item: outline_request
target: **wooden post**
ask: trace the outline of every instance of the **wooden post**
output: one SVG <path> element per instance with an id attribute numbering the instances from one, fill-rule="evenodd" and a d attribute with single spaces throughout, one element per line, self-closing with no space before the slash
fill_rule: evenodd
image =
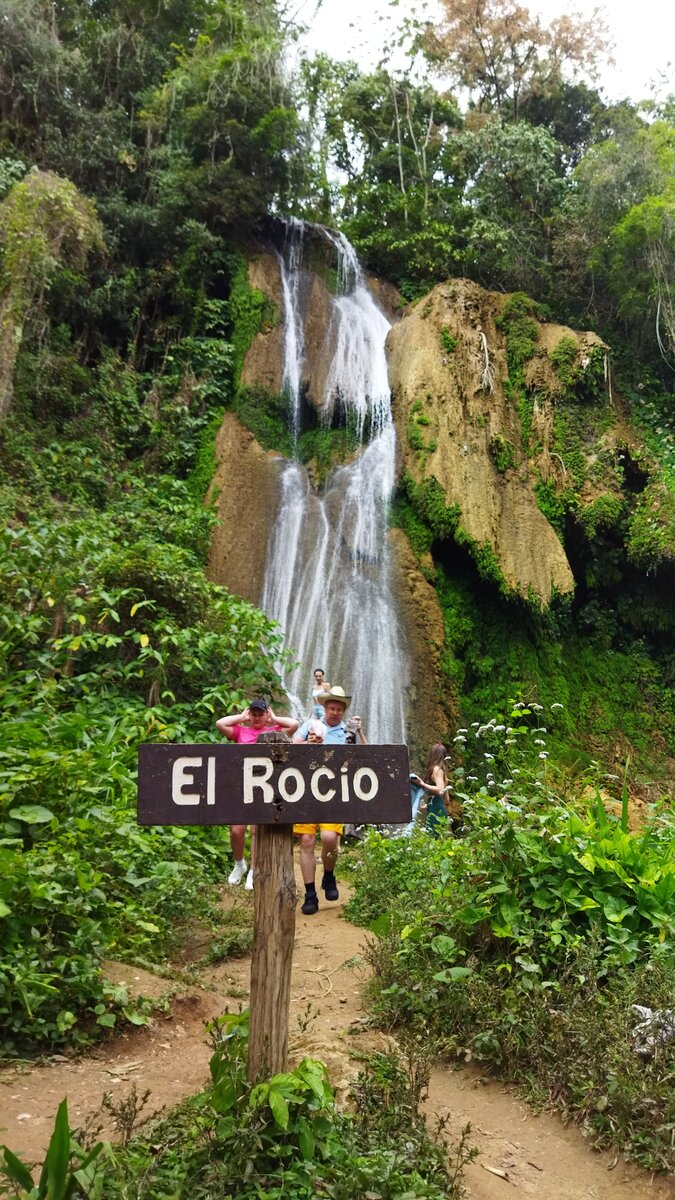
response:
<path id="1" fill-rule="evenodd" d="M 411 818 L 408 756 L 405 746 L 295 746 L 282 731 L 266 731 L 252 745 L 142 745 L 139 750 L 138 820 L 141 825 L 192 825 L 255 824 L 257 828 L 254 881 L 255 924 L 251 968 L 248 1079 L 255 1083 L 286 1070 L 291 974 L 295 926 L 296 892 L 293 864 L 293 823 L 352 821 L 408 823 Z"/>
<path id="2" fill-rule="evenodd" d="M 254 1083 L 284 1071 L 287 1064 L 288 1038 L 288 1019 L 297 896 L 294 871 L 292 825 L 267 826 L 256 827 L 254 887 L 255 928 L 251 963 L 249 1020 L 248 1079 Z"/>

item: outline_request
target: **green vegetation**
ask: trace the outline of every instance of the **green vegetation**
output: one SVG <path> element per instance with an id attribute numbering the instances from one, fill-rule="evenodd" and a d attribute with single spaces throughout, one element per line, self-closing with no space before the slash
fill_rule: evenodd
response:
<path id="1" fill-rule="evenodd" d="M 575 337 L 563 336 L 557 344 L 549 353 L 550 360 L 553 365 L 564 388 L 569 387 L 573 379 L 573 369 L 579 357 L 579 346 Z"/>
<path id="2" fill-rule="evenodd" d="M 510 378 L 514 378 L 522 368 L 533 356 L 537 347 L 538 327 L 535 317 L 538 307 L 531 298 L 522 293 L 515 293 L 507 299 L 496 323 L 505 335 Z"/>
<path id="3" fill-rule="evenodd" d="M 404 477 L 392 511 L 437 588 L 445 625 L 442 682 L 466 723 L 457 735 L 455 785 L 466 816 L 462 841 L 369 842 L 353 910 L 362 920 L 377 919 L 375 1008 L 390 1027 L 409 1027 L 443 1053 L 480 1059 L 583 1119 L 601 1142 L 618 1142 L 647 1167 L 672 1168 L 672 1044 L 639 1057 L 631 1041 L 630 1004 L 672 1004 L 673 837 L 667 817 L 656 812 L 638 834 L 604 807 L 569 775 L 605 755 L 621 765 L 630 753 L 637 782 L 651 799 L 675 749 L 673 692 L 675 431 L 673 427 L 673 102 L 608 106 L 582 76 L 602 63 L 602 38 L 580 18 L 549 28 L 516 10 L 505 43 L 500 5 L 443 0 L 441 21 L 416 37 L 415 76 L 387 52 L 372 74 L 322 56 L 287 70 L 294 24 L 273 0 L 148 3 L 31 0 L 3 6 L 0 190 L 0 508 L 4 517 L 0 574 L 0 947 L 0 1053 L 4 1058 L 85 1043 L 124 1022 L 145 1022 L 149 1008 L 101 978 L 105 955 L 153 965 L 178 946 L 188 916 L 215 928 L 215 901 L 230 852 L 224 830 L 139 829 L 134 822 L 136 752 L 143 741 L 211 741 L 216 713 L 241 705 L 254 689 L 277 699 L 279 632 L 260 612 L 205 580 L 204 566 L 214 515 L 203 501 L 213 474 L 215 429 L 228 409 L 267 447 L 290 454 L 284 398 L 241 386 L 242 364 L 255 336 L 280 321 L 276 306 L 250 284 L 247 261 L 267 238 L 269 214 L 297 214 L 344 228 L 367 263 L 412 299 L 453 275 L 467 275 L 500 293 L 509 372 L 507 394 L 521 417 L 522 451 L 537 480 L 536 406 L 553 405 L 552 471 L 536 483 L 538 502 L 565 542 L 577 588 L 545 612 L 510 594 L 491 546 L 471 542 L 437 480 Z M 326 1196 L 434 1197 L 459 1191 L 425 1132 L 399 1063 L 379 1057 L 359 1083 L 356 1115 L 337 1115 L 323 1069 L 311 1061 L 252 1090 L 243 1084 L 244 1018 L 216 1025 L 211 1089 L 123 1150 L 71 1150 L 63 1107 L 38 1196 L 314 1196 L 318 1169 Z M 524 383 L 549 366 L 538 350 L 539 321 L 549 314 L 570 326 L 599 328 L 648 449 L 603 437 L 615 419 L 605 346 L 564 337 L 549 355 L 559 386 L 548 396 Z M 322 429 L 312 416 L 297 449 L 318 483 L 354 449 L 350 428 Z M 421 462 L 437 450 L 422 403 L 411 411 L 408 437 Z M 219 916 L 211 957 L 245 950 L 248 930 Z M 513 470 L 521 449 L 498 437 L 490 447 L 498 471 Z M 318 238 L 308 255 L 331 290 L 341 286 Z M 15 1190 L 34 1191 L 27 1169 L 5 1151 L 4 1164 Z M 436 350 L 452 357 L 458 343 L 445 327 Z M 472 94 L 475 110 L 468 121 L 451 95 Z M 488 67 L 475 67 L 482 46 L 489 46 Z"/>
<path id="4" fill-rule="evenodd" d="M 492 457 L 499 472 L 503 474 L 511 467 L 515 465 L 517 460 L 515 448 L 512 443 L 501 435 L 497 434 L 490 439 L 489 447 Z"/>
<path id="5" fill-rule="evenodd" d="M 625 511 L 626 500 L 623 496 L 612 493 L 607 493 L 597 497 L 595 500 L 578 511 L 577 518 L 589 540 L 595 538 L 599 531 L 613 529 L 618 526 Z"/>
<path id="6" fill-rule="evenodd" d="M 228 309 L 232 330 L 233 367 L 235 379 L 239 380 L 247 353 L 256 335 L 260 332 L 270 329 L 278 322 L 279 316 L 272 303 L 261 290 L 250 286 L 248 278 L 248 262 L 241 254 L 232 255 L 231 282 Z"/>
<path id="7" fill-rule="evenodd" d="M 417 484 L 408 473 L 404 472 L 401 482 L 401 491 L 392 508 L 392 523 L 399 525 L 406 532 L 417 555 L 421 556 L 428 552 L 435 540 L 448 538 L 455 533 L 461 513 L 458 505 L 446 505 L 443 489 L 434 477 Z"/>
<path id="8" fill-rule="evenodd" d="M 3 1054 L 85 1038 L 114 1025 L 118 1012 L 139 1021 L 122 990 L 108 987 L 99 974 L 103 956 L 155 962 L 175 947 L 186 917 L 215 918 L 214 901 L 229 857 L 227 833 L 135 827 L 137 747 L 142 741 L 214 741 L 213 716 L 242 702 L 253 689 L 275 691 L 277 677 L 259 648 L 262 641 L 275 656 L 279 640 L 268 620 L 247 604 L 206 582 L 195 545 L 204 550 L 209 514 L 192 498 L 186 484 L 164 476 L 145 478 L 129 470 L 122 472 L 102 512 L 85 512 L 74 502 L 56 502 L 11 520 L 3 537 L 5 569 L 0 580 L 0 611 L 4 664 L 0 786 L 2 959 L 0 965 Z"/>
<path id="9" fill-rule="evenodd" d="M 648 485 L 639 497 L 629 521 L 627 544 L 627 551 L 630 559 L 637 565 L 649 572 L 664 564 L 672 564 L 675 560 L 675 491 L 669 489 L 664 481 L 657 479 Z"/>
<path id="10" fill-rule="evenodd" d="M 611 605 L 607 599 L 615 594 L 616 584 L 608 575 L 616 553 L 610 544 L 605 551 L 608 561 L 587 562 L 588 591 L 583 602 L 559 601 L 545 614 L 516 597 L 499 599 L 477 579 L 470 560 L 462 561 L 451 547 L 435 545 L 435 581 L 445 624 L 445 643 L 441 664 L 450 694 L 456 697 L 462 724 L 480 721 L 485 711 L 506 712 L 509 697 L 516 693 L 548 708 L 555 703 L 565 704 L 551 739 L 550 756 L 561 766 L 603 757 L 610 743 L 634 754 L 635 769 L 642 782 L 658 777 L 675 748 L 675 714 L 670 686 L 671 661 L 655 652 L 662 628 L 671 629 L 673 604 L 661 590 L 652 599 L 638 590 Z"/>
<path id="11" fill-rule="evenodd" d="M 177 945 L 188 917 L 222 929 L 215 904 L 229 858 L 229 839 L 225 830 L 138 829 L 135 822 L 137 751 L 143 741 L 213 741 L 215 715 L 239 705 L 255 690 L 277 695 L 278 632 L 260 612 L 205 580 L 204 564 L 214 517 L 202 500 L 213 473 L 215 430 L 234 391 L 232 345 L 224 336 L 229 313 L 223 300 L 198 299 L 200 333 L 184 335 L 167 350 L 161 375 L 150 376 L 108 345 L 88 370 L 80 364 L 81 347 L 64 324 L 51 324 L 45 338 L 28 323 L 16 360 L 13 403 L 1 431 L 3 550 L 0 578 L 0 647 L 3 663 L 0 751 L 0 1009 L 3 1031 L 0 1055 L 11 1056 L 99 1036 L 122 1020 L 144 1023 L 148 1010 L 100 975 L 104 956 L 139 962 L 161 962 Z M 240 930 L 230 939 L 223 931 L 221 950 L 243 945 Z M 56 271 L 53 296 L 70 283 Z"/>
<path id="12" fill-rule="evenodd" d="M 306 430 L 300 435 L 298 446 L 298 454 L 301 461 L 309 466 L 317 488 L 323 487 L 332 470 L 357 450 L 358 442 L 355 432 L 350 427 L 326 427 Z"/>
<path id="13" fill-rule="evenodd" d="M 132 1192 L 140 1199 L 169 1194 L 177 1198 L 212 1195 L 254 1200 L 263 1195 L 271 1200 L 313 1200 L 318 1191 L 334 1200 L 352 1200 L 356 1196 L 376 1195 L 383 1200 L 459 1200 L 463 1166 L 475 1156 L 467 1145 L 468 1130 L 451 1150 L 431 1140 L 418 1105 L 429 1075 L 428 1064 L 419 1057 L 406 1064 L 393 1054 L 371 1054 L 351 1089 L 352 1112 L 339 1112 L 323 1063 L 305 1058 L 296 1068 L 251 1086 L 245 1076 L 248 1015 L 225 1014 L 209 1027 L 213 1046 L 210 1087 L 152 1126 L 143 1136 L 133 1136 L 135 1120 L 145 1103 L 133 1090 L 130 1105 L 109 1104 L 124 1144 L 118 1148 L 99 1142 L 91 1146 L 69 1131 L 66 1101 L 61 1104 L 45 1162 L 42 1182 L 35 1191 L 29 1168 L 6 1148 L 0 1158 L 0 1194 L 5 1194 L 2 1175 L 13 1192 L 40 1200 L 77 1200 L 104 1195 L 109 1200 L 122 1200 Z"/>
<path id="14" fill-rule="evenodd" d="M 360 853 L 350 916 L 377 935 L 368 955 L 375 973 L 371 994 L 372 1013 L 388 1028 L 402 1028 L 447 1058 L 472 1059 L 521 1084 L 537 1104 L 552 1103 L 582 1122 L 598 1145 L 616 1146 L 650 1169 L 669 1171 L 674 1164 L 671 1140 L 673 1044 L 649 1042 L 630 1006 L 637 1003 L 658 1011 L 669 1006 L 675 980 L 673 897 L 675 893 L 675 827 L 667 814 L 655 814 L 646 827 L 632 834 L 627 823 L 627 793 L 620 780 L 590 775 L 578 783 L 580 803 L 564 802 L 551 784 L 546 728 L 561 710 L 559 703 L 544 708 L 511 702 L 501 718 L 460 731 L 454 745 L 466 765 L 454 771 L 455 797 L 463 806 L 463 836 L 390 841 L 372 833 Z M 616 814 L 605 810 L 599 786 L 619 792 Z"/>
<path id="15" fill-rule="evenodd" d="M 602 346 L 594 345 L 584 350 L 572 337 L 563 337 L 549 355 L 550 360 L 556 371 L 561 387 L 561 400 L 575 403 L 584 402 L 600 402 L 606 399 L 607 390 L 606 375 L 606 352 Z"/>
<path id="16" fill-rule="evenodd" d="M 411 447 L 417 452 L 418 461 L 422 466 L 429 455 L 437 449 L 437 440 L 433 438 L 426 440 L 421 430 L 430 424 L 430 419 L 424 410 L 422 401 L 418 399 L 413 402 L 410 410 L 407 427 L 408 440 Z"/>
<path id="17" fill-rule="evenodd" d="M 274 450 L 291 458 L 293 452 L 292 441 L 286 418 L 286 403 L 282 396 L 274 395 L 258 388 L 247 388 L 240 386 L 236 391 L 232 404 L 233 411 L 244 426 L 251 431 L 264 449 Z"/>
<path id="18" fill-rule="evenodd" d="M 540 481 L 535 485 L 534 490 L 539 508 L 563 541 L 567 514 L 575 505 L 575 494 L 570 489 L 560 495 L 552 481 Z"/>

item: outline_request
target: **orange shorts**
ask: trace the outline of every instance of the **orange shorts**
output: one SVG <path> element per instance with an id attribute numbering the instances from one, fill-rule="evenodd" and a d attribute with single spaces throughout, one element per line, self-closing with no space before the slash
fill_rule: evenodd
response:
<path id="1" fill-rule="evenodd" d="M 294 834 L 300 835 L 305 834 L 315 834 L 320 830 L 332 831 L 342 835 L 343 831 L 343 824 L 313 824 L 305 823 L 303 824 L 294 824 L 293 829 Z"/>

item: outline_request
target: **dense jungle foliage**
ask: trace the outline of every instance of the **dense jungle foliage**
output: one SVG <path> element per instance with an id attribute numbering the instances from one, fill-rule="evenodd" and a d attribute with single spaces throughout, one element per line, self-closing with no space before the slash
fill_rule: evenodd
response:
<path id="1" fill-rule="evenodd" d="M 602 28 L 566 17 L 546 28 L 508 0 L 444 0 L 440 26 L 403 28 L 409 64 L 385 50 L 377 70 L 295 54 L 297 34 L 291 11 L 273 0 L 0 0 L 0 507 L 4 516 L 0 568 L 1 729 L 0 735 L 0 1055 L 8 1057 L 86 1041 L 123 1021 L 144 1022 L 148 1007 L 106 983 L 100 967 L 105 956 L 157 964 L 175 945 L 187 916 L 209 920 L 230 849 L 226 833 L 135 827 L 135 760 L 140 741 L 210 741 L 215 714 L 241 704 L 254 688 L 275 695 L 279 634 L 261 613 L 206 581 L 204 569 L 212 516 L 203 502 L 212 475 L 214 430 L 228 405 L 276 447 L 282 422 L 237 384 L 245 351 L 260 324 L 278 319 L 246 281 L 245 255 L 272 215 L 292 214 L 341 226 L 371 267 L 413 301 L 439 280 L 462 273 L 494 289 L 527 293 L 547 313 L 575 328 L 595 326 L 612 348 L 628 409 L 660 471 L 646 490 L 633 486 L 641 466 L 626 463 L 627 490 L 641 496 L 628 512 L 596 508 L 584 533 L 570 525 L 581 606 L 551 620 L 574 623 L 576 674 L 564 673 L 559 627 L 505 603 L 467 560 L 458 571 L 449 529 L 402 486 L 408 532 L 432 548 L 447 628 L 446 674 L 470 715 L 505 709 L 525 654 L 533 654 L 537 679 L 556 667 L 555 689 L 568 688 L 558 727 L 567 746 L 591 727 L 598 755 L 622 733 L 618 750 L 649 741 L 654 711 L 672 731 L 672 601 L 660 603 L 672 579 L 675 446 L 671 399 L 675 342 L 673 310 L 673 100 L 607 105 L 593 84 L 606 47 Z M 629 1002 L 664 1004 L 673 971 L 668 949 L 672 908 L 672 831 L 658 819 L 640 836 L 602 814 L 573 815 L 547 790 L 548 811 L 496 779 L 507 805 L 466 784 L 467 837 L 461 842 L 373 843 L 354 911 L 365 921 L 388 913 L 375 957 L 378 1011 L 393 1025 L 409 1019 L 446 1051 L 471 1053 L 560 1102 L 651 1166 L 668 1162 L 665 1053 L 636 1064 L 626 1026 Z M 423 1183 L 401 1161 L 402 1124 L 386 1137 L 337 1122 L 322 1073 L 311 1068 L 292 1082 L 294 1125 L 280 1100 L 235 1093 L 260 1146 L 250 1185 L 273 1188 L 280 1129 L 288 1162 L 305 1163 L 307 1111 L 320 1112 L 326 1147 L 362 1172 L 363 1190 L 390 1171 L 390 1194 L 449 1195 L 441 1166 L 427 1146 Z M 173 1140 L 137 1148 L 115 1168 L 122 1196 L 127 1169 L 146 1178 L 183 1171 L 184 1195 L 209 1194 L 212 1140 L 235 1154 L 229 1119 L 211 1093 L 184 1117 L 190 1152 L 179 1158 Z M 333 453 L 313 430 L 305 453 L 327 471 Z M 556 998 L 569 987 L 575 1029 Z M 343 1196 L 341 1178 L 326 1175 L 326 1195 Z M 551 519 L 563 521 L 556 496 L 547 496 Z M 628 513 L 634 554 L 625 568 Z M 299 1166 L 295 1196 L 311 1187 Z M 597 698 L 614 679 L 611 704 Z M 550 1082 L 562 1060 L 569 1076 Z"/>

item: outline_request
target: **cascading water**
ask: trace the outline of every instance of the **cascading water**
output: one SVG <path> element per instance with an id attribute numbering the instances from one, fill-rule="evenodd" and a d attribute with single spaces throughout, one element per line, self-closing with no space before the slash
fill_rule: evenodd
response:
<path id="1" fill-rule="evenodd" d="M 395 479 L 395 437 L 384 347 L 390 325 L 369 290 L 353 249 L 342 235 L 320 230 L 337 254 L 339 295 L 332 302 L 330 337 L 334 347 L 319 408 L 323 422 L 330 424 L 338 403 L 356 430 L 361 447 L 353 462 L 335 469 L 321 497 L 314 491 L 305 468 L 290 461 L 281 474 L 279 507 L 268 547 L 262 606 L 280 625 L 299 665 L 283 679 L 297 716 L 308 713 L 313 667 L 324 667 L 328 679 L 354 695 L 351 711 L 361 715 L 369 741 L 395 743 L 405 741 L 405 702 L 409 679 L 406 649 L 391 590 L 391 566 L 387 535 L 387 510 Z M 299 433 L 305 342 L 301 305 L 303 244 L 308 227 L 297 219 L 286 224 L 286 237 L 279 259 L 284 307 L 284 351 L 283 382 L 288 398 L 291 427 L 296 442 Z"/>

